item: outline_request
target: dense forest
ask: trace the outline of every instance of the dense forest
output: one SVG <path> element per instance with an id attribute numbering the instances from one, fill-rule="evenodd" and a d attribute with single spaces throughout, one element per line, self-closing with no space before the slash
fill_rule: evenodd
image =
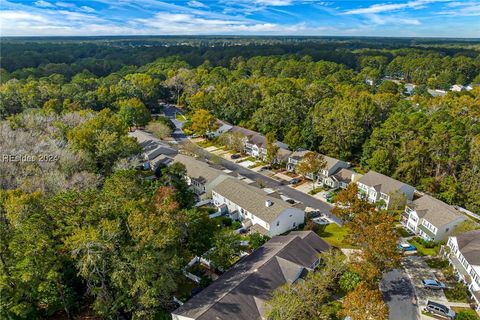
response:
<path id="1" fill-rule="evenodd" d="M 210 225 L 207 214 L 192 207 L 192 197 L 183 179 L 184 167 L 174 166 L 157 173 L 160 178 L 154 182 L 142 178 L 145 173 L 133 171 L 140 148 L 127 134 L 129 126 L 147 124 L 151 113 L 159 113 L 158 100 L 166 100 L 179 104 L 187 111 L 207 109 L 220 119 L 275 136 L 295 149 L 303 147 L 352 162 L 359 171 L 372 169 L 413 185 L 449 203 L 463 206 L 472 211 L 480 212 L 480 89 L 480 51 L 478 42 L 404 40 L 276 38 L 186 39 L 133 39 L 88 39 L 2 40 L 0 100 L 0 148 L 3 154 L 48 155 L 52 158 L 42 162 L 3 161 L 0 170 L 0 247 L 2 316 L 9 318 L 34 318 L 92 312 L 106 318 L 155 318 L 172 308 L 171 297 L 177 288 L 177 276 L 187 259 L 230 237 L 214 237 L 216 225 Z M 471 91 L 449 92 L 444 96 L 432 97 L 426 89 L 449 89 L 453 84 L 474 85 Z M 401 81 L 417 85 L 411 95 L 406 95 Z"/>

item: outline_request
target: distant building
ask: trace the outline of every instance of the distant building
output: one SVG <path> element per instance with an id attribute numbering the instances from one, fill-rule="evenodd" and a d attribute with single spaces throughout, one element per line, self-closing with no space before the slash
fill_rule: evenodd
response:
<path id="1" fill-rule="evenodd" d="M 173 158 L 175 162 L 179 162 L 185 166 L 187 173 L 186 179 L 188 184 L 197 195 L 202 198 L 210 197 L 212 188 L 224 180 L 232 176 L 231 173 L 228 174 L 221 170 L 212 167 L 206 163 L 186 155 L 178 154 Z"/>
<path id="2" fill-rule="evenodd" d="M 206 134 L 209 138 L 215 138 L 219 136 L 223 133 L 229 132 L 233 127 L 234 126 L 226 122 L 219 120 L 217 120 L 215 124 L 215 125 L 217 129 Z"/>
<path id="3" fill-rule="evenodd" d="M 333 175 L 338 172 L 342 169 L 346 169 L 350 167 L 350 163 L 334 158 L 327 156 L 323 156 L 326 163 L 326 167 L 322 168 L 317 176 L 317 182 L 331 188 L 339 188 L 339 181 Z"/>
<path id="4" fill-rule="evenodd" d="M 453 207 L 437 199 L 428 195 L 425 195 L 406 205 L 405 211 L 402 216 L 402 222 L 406 228 L 426 240 L 438 242 L 444 240 L 448 237 L 458 224 L 466 220 L 466 217 Z"/>
<path id="5" fill-rule="evenodd" d="M 294 152 L 289 155 L 286 167 L 287 171 L 291 172 L 295 172 L 296 167 L 298 164 L 304 157 L 307 153 L 311 152 L 311 151 L 303 149 L 300 149 Z"/>
<path id="6" fill-rule="evenodd" d="M 249 155 L 257 158 L 264 159 L 267 157 L 267 138 L 263 135 L 251 130 L 242 127 L 234 126 L 228 132 L 239 132 L 245 136 L 244 147 L 244 152 Z M 279 153 L 284 152 L 282 153 L 288 152 L 288 145 L 279 141 L 274 142 L 279 148 Z"/>
<path id="7" fill-rule="evenodd" d="M 357 183 L 360 196 L 370 202 L 375 203 L 383 201 L 385 209 L 389 207 L 392 195 L 397 193 L 405 196 L 406 200 L 413 200 L 414 191 L 414 187 L 374 171 L 370 171 L 359 179 Z"/>
<path id="8" fill-rule="evenodd" d="M 241 221 L 244 228 L 253 230 L 266 235 L 273 236 L 283 233 L 296 228 L 300 225 L 304 223 L 305 212 L 282 200 L 266 193 L 261 189 L 251 186 L 244 182 L 234 178 L 228 178 L 212 188 L 212 196 L 214 204 L 218 206 L 227 205 L 229 216 Z"/>
<path id="9" fill-rule="evenodd" d="M 168 144 L 149 133 L 142 130 L 136 130 L 128 133 L 129 136 L 137 139 L 137 141 L 142 148 L 143 152 L 144 168 L 149 169 L 156 170 L 159 166 L 164 165 L 170 165 L 173 161 L 172 157 L 173 157 L 177 154 L 177 150 L 174 149 L 168 145 Z"/>
<path id="10" fill-rule="evenodd" d="M 265 302 L 270 299 L 272 292 L 277 288 L 286 284 L 292 285 L 303 276 L 312 271 L 319 265 L 322 253 L 332 248 L 312 231 L 292 232 L 285 236 L 276 236 L 257 249 L 251 254 L 243 258 L 209 286 L 196 295 L 172 313 L 172 320 L 257 320 L 266 319 L 266 307 Z"/>
<path id="11" fill-rule="evenodd" d="M 477 305 L 476 310 L 480 312 L 480 230 L 476 230 L 461 234 L 461 235 L 449 237 L 447 244 L 449 249 L 448 258 L 455 271 L 457 278 L 468 286 L 468 289 Z"/>
<path id="12" fill-rule="evenodd" d="M 332 179 L 333 184 L 333 188 L 339 188 L 346 189 L 349 184 L 357 182 L 362 176 L 362 175 L 357 173 L 352 170 L 344 168 L 342 168 L 334 173 L 330 178 Z"/>
<path id="13" fill-rule="evenodd" d="M 450 89 L 451 91 L 462 92 L 460 91 L 465 91 L 466 89 L 463 85 L 457 84 L 453 85 Z"/>

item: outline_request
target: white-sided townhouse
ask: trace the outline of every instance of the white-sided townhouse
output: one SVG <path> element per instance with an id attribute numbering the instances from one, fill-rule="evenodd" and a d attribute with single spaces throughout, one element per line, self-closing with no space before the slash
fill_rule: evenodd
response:
<path id="1" fill-rule="evenodd" d="M 453 207 L 429 195 L 424 195 L 419 198 L 406 205 L 401 222 L 407 229 L 428 241 L 432 241 L 436 242 L 446 240 L 447 238 L 461 222 L 467 220 L 467 217 Z"/>
<path id="2" fill-rule="evenodd" d="M 457 278 L 466 284 L 473 298 L 476 302 L 476 310 L 480 312 L 480 230 L 476 230 L 468 232 L 455 236 L 448 237 L 447 245 L 449 249 L 446 254 L 455 271 Z"/>
<path id="3" fill-rule="evenodd" d="M 409 185 L 374 171 L 369 171 L 359 179 L 357 183 L 358 187 L 359 196 L 372 203 L 383 203 L 383 208 L 389 208 L 391 198 L 397 193 L 403 195 L 407 201 L 413 200 L 415 188 Z"/>
<path id="4" fill-rule="evenodd" d="M 304 211 L 278 198 L 269 195 L 261 189 L 249 185 L 241 180 L 234 178 L 228 178 L 212 188 L 212 198 L 215 205 L 219 206 L 226 205 L 229 214 L 231 218 L 241 221 L 244 228 L 271 236 L 275 236 L 296 228 L 300 225 L 304 223 L 305 215 Z"/>
<path id="5" fill-rule="evenodd" d="M 234 126 L 228 132 L 239 132 L 245 136 L 244 143 L 244 152 L 249 155 L 261 159 L 265 159 L 267 156 L 267 140 L 265 136 L 257 132 L 245 128 Z M 274 142 L 279 148 L 279 154 L 283 154 L 287 153 L 290 154 L 288 149 L 288 145 L 279 141 Z"/>
<path id="6" fill-rule="evenodd" d="M 197 196 L 201 198 L 209 198 L 211 195 L 211 191 L 213 187 L 222 181 L 232 176 L 232 173 L 227 173 L 221 170 L 212 167 L 206 163 L 186 155 L 178 154 L 172 159 L 176 162 L 178 162 L 184 165 L 186 169 L 186 178 L 187 183 Z"/>

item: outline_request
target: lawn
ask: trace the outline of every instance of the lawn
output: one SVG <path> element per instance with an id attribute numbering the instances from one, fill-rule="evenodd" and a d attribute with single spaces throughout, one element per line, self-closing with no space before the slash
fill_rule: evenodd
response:
<path id="1" fill-rule="evenodd" d="M 414 239 L 412 239 L 408 241 L 416 247 L 418 253 L 423 256 L 437 256 L 440 249 L 440 245 L 438 243 L 435 247 L 431 248 L 428 248 L 421 244 L 421 243 Z"/>
<path id="2" fill-rule="evenodd" d="M 340 248 L 355 248 L 347 242 L 345 238 L 346 238 L 350 231 L 347 227 L 340 227 L 335 223 L 331 223 L 322 228 L 322 225 L 317 233 L 323 239 L 332 246 Z"/>
<path id="3" fill-rule="evenodd" d="M 476 320 L 480 320 L 480 316 L 473 310 L 468 308 L 456 307 L 452 307 L 452 311 L 453 310 L 457 313 L 457 317 L 463 319 Z"/>

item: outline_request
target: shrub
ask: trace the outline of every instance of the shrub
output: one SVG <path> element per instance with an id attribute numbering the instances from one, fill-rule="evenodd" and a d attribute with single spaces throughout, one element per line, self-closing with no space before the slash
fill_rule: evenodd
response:
<path id="1" fill-rule="evenodd" d="M 415 237 L 415 241 L 419 243 L 426 248 L 433 248 L 437 245 L 432 241 L 428 241 L 424 239 L 419 237 Z"/>
<path id="2" fill-rule="evenodd" d="M 355 273 L 356 272 L 347 271 L 340 277 L 339 282 L 340 288 L 346 292 L 352 291 L 361 281 L 362 280 L 359 274 Z"/>
<path id="3" fill-rule="evenodd" d="M 462 283 L 457 283 L 453 288 L 444 290 L 445 294 L 445 295 L 449 301 L 462 302 L 467 301 L 468 297 L 469 296 L 467 287 Z"/>
<path id="4" fill-rule="evenodd" d="M 480 320 L 480 318 L 474 310 L 462 310 L 456 313 L 456 315 L 455 320 Z"/>
<path id="5" fill-rule="evenodd" d="M 237 221 L 233 221 L 233 222 L 230 227 L 232 230 L 236 230 L 242 227 L 242 226 L 241 222 Z"/>

